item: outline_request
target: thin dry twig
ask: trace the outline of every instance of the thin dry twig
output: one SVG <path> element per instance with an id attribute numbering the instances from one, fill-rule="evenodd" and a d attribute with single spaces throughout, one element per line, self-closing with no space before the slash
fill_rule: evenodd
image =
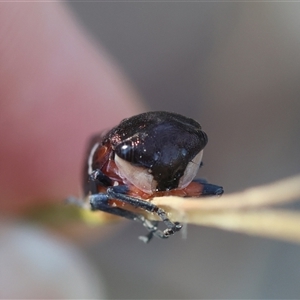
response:
<path id="1" fill-rule="evenodd" d="M 269 209 L 276 205 L 283 205 L 291 202 L 300 200 L 300 175 L 263 186 L 255 187 L 248 189 L 243 192 L 225 195 L 216 199 L 194 198 L 185 199 L 178 197 L 161 197 L 153 199 L 153 203 L 165 209 L 169 214 L 171 219 L 187 223 L 207 226 L 265 237 L 275 238 L 292 242 L 300 243 L 300 212 L 277 209 Z"/>

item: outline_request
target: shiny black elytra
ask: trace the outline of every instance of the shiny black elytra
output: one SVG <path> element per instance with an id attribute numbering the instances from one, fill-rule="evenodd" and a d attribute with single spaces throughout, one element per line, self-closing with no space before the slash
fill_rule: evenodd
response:
<path id="1" fill-rule="evenodd" d="M 140 222 L 147 228 L 149 234 L 141 239 L 146 242 L 150 241 L 153 236 L 166 238 L 183 228 L 178 222 L 172 222 L 165 211 L 151 203 L 151 199 L 156 196 L 173 195 L 186 197 L 206 195 L 220 195 L 224 192 L 222 187 L 208 183 L 204 180 L 194 179 L 201 165 L 203 150 L 208 141 L 207 136 L 198 123 L 192 119 L 174 113 L 159 111 L 145 113 L 123 120 L 120 124 L 104 135 L 98 134 L 93 137 L 89 146 L 84 172 L 84 192 L 89 198 L 92 210 L 99 210 Z M 163 232 L 157 228 L 158 222 L 148 220 L 140 213 L 140 209 L 157 214 L 167 227 Z"/>

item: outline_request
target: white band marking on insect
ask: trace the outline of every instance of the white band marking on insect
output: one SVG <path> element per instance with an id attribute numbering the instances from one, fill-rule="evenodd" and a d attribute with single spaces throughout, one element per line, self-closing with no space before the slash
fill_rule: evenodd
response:
<path id="1" fill-rule="evenodd" d="M 88 158 L 88 172 L 89 176 L 91 174 L 93 170 L 92 168 L 93 158 L 94 154 L 100 143 L 96 143 L 92 148 Z"/>

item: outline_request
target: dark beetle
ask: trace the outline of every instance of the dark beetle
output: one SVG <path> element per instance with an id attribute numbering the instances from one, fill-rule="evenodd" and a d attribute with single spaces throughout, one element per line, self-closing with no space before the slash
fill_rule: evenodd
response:
<path id="1" fill-rule="evenodd" d="M 130 219 L 142 222 L 149 232 L 147 236 L 142 238 L 146 243 L 154 236 L 166 238 L 180 230 L 182 226 L 177 222 L 173 222 L 169 220 L 165 211 L 151 203 L 151 199 L 156 196 L 173 195 L 187 197 L 205 195 L 220 195 L 224 192 L 222 187 L 210 184 L 203 180 L 194 180 L 200 166 L 204 147 L 207 143 L 207 136 L 196 121 L 178 114 L 160 111 L 144 113 L 124 120 L 117 126 L 104 135 L 98 134 L 92 138 L 88 151 L 87 163 L 85 167 L 84 178 L 84 192 L 89 198 L 92 209 L 103 211 Z M 158 222 L 149 220 L 139 213 L 140 209 L 156 213 L 168 228 L 163 231 L 158 230 L 157 226 Z"/>

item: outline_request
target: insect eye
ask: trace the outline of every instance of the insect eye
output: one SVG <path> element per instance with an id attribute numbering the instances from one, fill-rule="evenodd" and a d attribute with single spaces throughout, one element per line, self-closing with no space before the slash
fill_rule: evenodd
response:
<path id="1" fill-rule="evenodd" d="M 133 150 L 132 143 L 130 142 L 126 142 L 122 144 L 117 146 L 115 150 L 116 154 L 121 158 L 125 160 L 130 162 L 133 161 Z"/>

